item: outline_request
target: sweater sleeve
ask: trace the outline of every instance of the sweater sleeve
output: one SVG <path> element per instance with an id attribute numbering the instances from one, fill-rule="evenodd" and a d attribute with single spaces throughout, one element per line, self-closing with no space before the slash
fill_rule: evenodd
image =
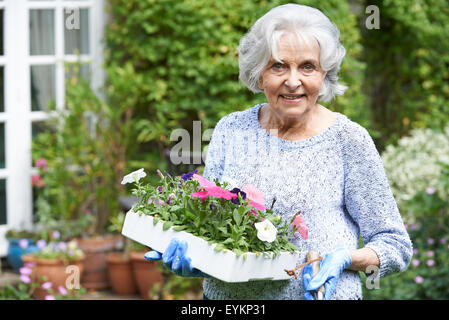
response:
<path id="1" fill-rule="evenodd" d="M 374 250 L 378 256 L 380 263 L 379 277 L 383 277 L 396 272 L 404 271 L 409 265 L 412 255 L 412 244 L 401 217 L 387 178 L 381 158 L 372 139 L 367 130 L 359 125 L 355 125 L 354 129 L 348 130 L 343 149 L 345 156 L 345 188 L 344 193 L 346 210 L 358 225 L 365 246 Z"/>
<path id="2" fill-rule="evenodd" d="M 211 181 L 217 179 L 221 181 L 224 169 L 225 157 L 225 131 L 224 118 L 222 118 L 217 124 L 214 129 L 211 139 L 208 146 L 207 153 L 205 161 L 205 166 L 203 174 L 203 177 Z"/>

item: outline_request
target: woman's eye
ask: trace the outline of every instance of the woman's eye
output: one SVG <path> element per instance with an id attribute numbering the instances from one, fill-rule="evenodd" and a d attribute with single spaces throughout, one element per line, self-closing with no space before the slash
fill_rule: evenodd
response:
<path id="1" fill-rule="evenodd" d="M 303 70 L 307 72 L 313 72 L 315 69 L 313 65 L 311 64 L 307 64 L 303 66 Z"/>
<path id="2" fill-rule="evenodd" d="M 274 63 L 272 67 L 274 68 L 272 69 L 282 69 L 284 65 L 282 63 L 276 62 L 278 63 Z"/>

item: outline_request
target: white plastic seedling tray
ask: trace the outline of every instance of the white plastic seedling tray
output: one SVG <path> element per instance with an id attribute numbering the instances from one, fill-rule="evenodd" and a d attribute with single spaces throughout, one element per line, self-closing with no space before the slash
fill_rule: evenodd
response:
<path id="1" fill-rule="evenodd" d="M 219 279 L 226 282 L 244 282 L 256 280 L 286 280 L 291 278 L 283 269 L 292 270 L 297 266 L 299 259 L 299 252 L 292 253 L 288 252 L 283 252 L 275 258 L 266 257 L 263 254 L 247 253 L 245 260 L 241 254 L 238 258 L 235 253 L 229 250 L 223 251 L 214 251 L 215 244 L 211 245 L 205 240 L 183 231 L 174 231 L 170 228 L 164 231 L 162 227 L 163 223 L 159 221 L 156 225 L 153 225 L 153 217 L 133 212 L 132 209 L 126 215 L 124 225 L 122 230 L 122 234 L 127 237 L 160 252 L 164 252 L 173 238 L 181 240 L 185 240 L 188 244 L 186 256 L 190 257 L 192 266 L 215 278 Z"/>

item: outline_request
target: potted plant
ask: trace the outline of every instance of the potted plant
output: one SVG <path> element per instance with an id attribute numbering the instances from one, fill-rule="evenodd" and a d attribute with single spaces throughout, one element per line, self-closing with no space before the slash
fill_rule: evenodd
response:
<path id="1" fill-rule="evenodd" d="M 127 237 L 124 242 L 124 246 L 123 251 L 112 252 L 108 254 L 106 258 L 109 281 L 114 292 L 121 295 L 133 295 L 137 293 L 137 285 L 133 273 L 129 252 L 131 248 L 131 240 Z M 124 219 L 124 213 L 120 212 L 120 213 L 111 218 L 111 224 L 109 228 L 110 232 L 117 232 L 121 233 Z"/>
<path id="2" fill-rule="evenodd" d="M 209 181 L 193 172 L 173 178 L 168 174 L 164 175 L 158 170 L 160 185 L 143 184 L 140 180 L 146 176 L 145 170 L 141 169 L 124 177 L 122 183 L 134 183 L 136 187 L 133 191 L 139 202 L 126 215 L 122 234 L 159 251 L 164 251 L 172 239 L 176 237 L 184 240 L 189 243 L 186 255 L 191 258 L 193 267 L 224 281 L 235 282 L 248 281 L 252 279 L 287 279 L 291 276 L 284 270 L 295 268 L 300 250 L 289 241 L 289 237 L 297 230 L 304 239 L 308 239 L 307 228 L 299 212 L 287 223 L 273 213 L 272 208 L 265 207 L 262 193 L 253 186 L 247 184 L 240 189 L 227 190 L 228 183 L 216 181 Z"/>
<path id="3" fill-rule="evenodd" d="M 123 251 L 119 252 L 110 253 L 107 257 L 109 280 L 113 290 L 116 294 L 131 295 L 138 292 L 143 299 L 150 299 L 149 291 L 157 284 L 162 284 L 163 280 L 162 274 L 158 268 L 158 262 L 148 261 L 144 259 L 144 254 L 151 249 L 125 237 L 125 243 Z M 121 233 L 125 216 L 124 212 L 121 212 L 111 219 L 110 231 L 117 231 Z"/>
<path id="4" fill-rule="evenodd" d="M 28 276 L 30 281 L 34 283 L 41 283 L 41 286 L 34 288 L 33 295 L 36 299 L 43 299 L 49 294 L 48 290 L 52 288 L 63 288 L 59 290 L 72 295 L 81 288 L 80 281 L 83 270 L 83 261 L 86 257 L 75 241 L 66 242 L 64 241 L 53 241 L 47 242 L 42 239 L 37 242 L 37 246 L 42 250 L 34 253 L 23 255 L 22 258 L 26 266 L 25 269 L 21 269 L 22 279 L 24 275 Z"/>
<path id="5" fill-rule="evenodd" d="M 39 250 L 35 243 L 36 239 L 36 233 L 26 230 L 19 230 L 11 229 L 6 232 L 6 236 L 8 243 L 7 260 L 13 271 L 18 273 L 20 268 L 23 267 L 22 255 L 35 252 Z"/>

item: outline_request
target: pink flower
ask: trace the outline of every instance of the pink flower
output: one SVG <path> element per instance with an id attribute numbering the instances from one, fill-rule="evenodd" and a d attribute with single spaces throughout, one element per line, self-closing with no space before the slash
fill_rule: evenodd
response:
<path id="1" fill-rule="evenodd" d="M 250 200 L 249 202 L 249 206 L 250 204 L 254 209 L 259 210 L 266 210 L 267 208 L 259 203 L 258 203 L 254 201 Z"/>
<path id="2" fill-rule="evenodd" d="M 30 277 L 27 275 L 21 275 L 20 278 L 21 281 L 26 284 L 29 284 L 31 281 Z"/>
<path id="3" fill-rule="evenodd" d="M 213 188 L 217 187 L 215 183 L 215 182 L 210 181 L 197 174 L 194 174 L 192 179 L 195 180 L 197 180 L 202 188 L 206 189 Z"/>
<path id="4" fill-rule="evenodd" d="M 237 197 L 237 194 L 232 193 L 229 191 L 221 188 L 217 186 L 213 187 L 211 187 L 204 191 L 196 192 L 191 194 L 192 197 L 197 197 L 203 200 L 208 197 L 211 196 L 211 197 L 220 198 L 228 200 L 233 199 Z"/>
<path id="5" fill-rule="evenodd" d="M 55 297 L 52 295 L 46 295 L 45 298 L 45 300 L 55 300 Z"/>
<path id="6" fill-rule="evenodd" d="M 44 282 L 41 287 L 43 288 L 41 289 L 48 290 L 52 287 L 52 282 Z"/>
<path id="7" fill-rule="evenodd" d="M 296 227 L 301 236 L 304 240 L 307 240 L 308 238 L 308 229 L 304 220 L 301 216 L 297 215 L 291 224 L 291 226 Z"/>
<path id="8" fill-rule="evenodd" d="M 36 160 L 36 164 L 35 164 L 37 168 L 40 168 L 44 170 L 44 171 L 47 170 L 47 160 L 43 158 L 40 158 Z"/>
<path id="9" fill-rule="evenodd" d="M 414 267 L 415 265 L 415 267 L 419 266 L 420 262 L 419 260 L 413 259 L 412 263 Z"/>
<path id="10" fill-rule="evenodd" d="M 434 253 L 433 251 L 429 251 L 426 253 L 427 257 L 433 257 Z"/>
<path id="11" fill-rule="evenodd" d="M 44 187 L 45 186 L 45 182 L 44 181 L 40 175 L 33 175 L 32 178 L 32 186 L 40 187 Z"/>
<path id="12" fill-rule="evenodd" d="M 428 244 L 434 244 L 434 242 L 435 242 L 433 238 L 428 238 L 427 240 Z"/>
<path id="13" fill-rule="evenodd" d="M 246 193 L 246 197 L 252 201 L 253 201 L 264 206 L 265 202 L 263 193 L 254 186 L 253 185 L 247 184 L 242 187 L 242 191 Z"/>
<path id="14" fill-rule="evenodd" d="M 420 284 L 422 283 L 424 279 L 422 278 L 424 277 L 418 276 L 414 278 L 415 283 Z"/>
<path id="15" fill-rule="evenodd" d="M 410 227 L 411 230 L 413 230 L 417 229 L 417 224 L 412 224 Z"/>
<path id="16" fill-rule="evenodd" d="M 415 256 L 418 252 L 418 249 L 414 248 L 416 249 L 413 249 L 413 254 L 415 254 Z"/>
<path id="17" fill-rule="evenodd" d="M 426 266 L 432 267 L 435 263 L 436 262 L 432 259 L 431 259 L 429 260 L 428 260 L 426 264 L 428 265 Z"/>
<path id="18" fill-rule="evenodd" d="M 58 286 L 58 290 L 60 294 L 64 296 L 67 295 L 67 290 L 62 286 Z"/>
<path id="19" fill-rule="evenodd" d="M 447 239 L 445 238 L 441 238 L 440 241 L 441 244 L 445 244 L 447 241 Z"/>
<path id="20" fill-rule="evenodd" d="M 430 195 L 434 194 L 436 190 L 434 188 L 430 187 L 426 189 L 426 193 Z"/>

